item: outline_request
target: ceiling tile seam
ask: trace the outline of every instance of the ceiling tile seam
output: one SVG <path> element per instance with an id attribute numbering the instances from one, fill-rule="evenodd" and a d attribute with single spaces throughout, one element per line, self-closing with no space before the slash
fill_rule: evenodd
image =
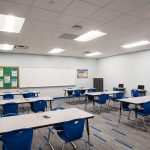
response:
<path id="1" fill-rule="evenodd" d="M 8 0 L 0 0 L 0 1 L 12 3 L 19 5 L 27 6 L 30 7 L 30 5 L 17 2 Z"/>
<path id="2" fill-rule="evenodd" d="M 104 5 L 100 5 L 98 6 L 105 7 L 113 2 L 115 0 L 111 0 L 111 1 Z M 91 2 L 84 0 L 80 0 L 86 2 L 90 4 L 92 4 L 96 6 L 97 6 L 97 5 Z"/>
<path id="3" fill-rule="evenodd" d="M 55 21 L 62 13 L 63 15 L 63 13 L 65 10 L 67 8 L 72 4 L 74 0 L 70 0 L 72 1 L 60 12 L 59 13 L 53 20 L 53 23 L 55 23 Z"/>

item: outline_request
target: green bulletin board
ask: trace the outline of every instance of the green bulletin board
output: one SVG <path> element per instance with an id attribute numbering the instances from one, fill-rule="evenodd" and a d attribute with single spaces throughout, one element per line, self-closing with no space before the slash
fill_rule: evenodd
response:
<path id="1" fill-rule="evenodd" d="M 0 65 L 0 89 L 7 89 L 18 88 L 19 86 L 19 67 L 1 67 Z"/>

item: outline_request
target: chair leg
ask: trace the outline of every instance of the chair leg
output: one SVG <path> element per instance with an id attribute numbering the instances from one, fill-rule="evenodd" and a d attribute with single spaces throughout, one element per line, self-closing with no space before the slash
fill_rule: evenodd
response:
<path id="1" fill-rule="evenodd" d="M 144 117 L 142 117 L 143 124 L 144 126 L 144 130 L 148 129 L 146 127 L 146 126 Z"/>
<path id="2" fill-rule="evenodd" d="M 85 144 L 85 149 L 87 150 L 87 143 L 85 139 L 83 138 L 80 139 L 83 140 Z"/>
<path id="3" fill-rule="evenodd" d="M 73 149 L 76 149 L 77 147 L 72 141 L 71 144 L 73 147 Z"/>
<path id="4" fill-rule="evenodd" d="M 67 143 L 63 143 L 61 149 L 64 150 L 65 144 Z"/>
<path id="5" fill-rule="evenodd" d="M 128 115 L 128 120 L 130 120 L 131 110 Z"/>

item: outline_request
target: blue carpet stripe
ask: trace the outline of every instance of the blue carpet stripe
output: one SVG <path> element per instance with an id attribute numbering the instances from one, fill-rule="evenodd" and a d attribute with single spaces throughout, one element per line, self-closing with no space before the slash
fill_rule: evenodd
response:
<path id="1" fill-rule="evenodd" d="M 100 132 L 102 132 L 102 131 L 93 126 L 90 126 L 91 128 Z"/>
<path id="2" fill-rule="evenodd" d="M 126 136 L 126 134 L 122 132 L 115 129 L 111 129 L 117 133 L 121 134 L 122 135 Z"/>
<path id="3" fill-rule="evenodd" d="M 104 122 L 110 125 L 118 128 L 119 126 L 111 123 L 109 122 Z"/>
<path id="4" fill-rule="evenodd" d="M 104 118 L 105 120 L 112 121 L 111 119 L 105 117 L 101 117 Z"/>
<path id="5" fill-rule="evenodd" d="M 127 147 L 131 149 L 132 149 L 134 148 L 125 143 L 119 140 L 116 139 L 114 140 L 121 144 L 125 146 L 126 147 Z"/>
<path id="6" fill-rule="evenodd" d="M 107 142 L 105 139 L 95 134 L 93 134 L 93 135 L 104 142 Z"/>

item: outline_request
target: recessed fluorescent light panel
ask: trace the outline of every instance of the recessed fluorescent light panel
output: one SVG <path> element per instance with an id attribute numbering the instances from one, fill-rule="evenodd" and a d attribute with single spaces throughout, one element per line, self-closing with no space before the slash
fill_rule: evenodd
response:
<path id="1" fill-rule="evenodd" d="M 60 53 L 66 50 L 64 49 L 56 48 L 51 50 L 47 53 L 55 54 Z"/>
<path id="2" fill-rule="evenodd" d="M 86 54 L 87 58 L 88 57 L 96 56 L 101 54 L 103 53 L 97 51 L 95 52 L 94 52 Z"/>
<path id="3" fill-rule="evenodd" d="M 87 42 L 91 40 L 95 39 L 104 35 L 108 33 L 100 32 L 102 31 L 93 30 L 91 31 L 90 31 L 74 39 L 74 40 L 83 42 Z"/>
<path id="4" fill-rule="evenodd" d="M 120 47 L 127 48 L 131 48 L 141 46 L 150 44 L 150 41 L 146 40 L 142 41 L 141 41 L 133 43 L 127 44 Z"/>
<path id="5" fill-rule="evenodd" d="M 6 15 L 0 14 L 0 31 L 9 32 L 19 33 L 20 32 L 25 20 L 25 18 L 16 17 L 11 15 Z"/>
<path id="6" fill-rule="evenodd" d="M 8 51 L 13 50 L 14 46 L 15 45 L 5 44 L 0 44 L 0 50 L 3 50 Z"/>

